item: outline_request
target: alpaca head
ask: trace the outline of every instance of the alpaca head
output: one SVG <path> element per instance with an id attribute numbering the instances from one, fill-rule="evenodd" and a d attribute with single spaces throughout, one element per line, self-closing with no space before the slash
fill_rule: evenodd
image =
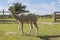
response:
<path id="1" fill-rule="evenodd" d="M 14 7 L 12 6 L 11 6 L 7 9 L 10 11 L 12 11 Z"/>
<path id="2" fill-rule="evenodd" d="M 14 8 L 14 6 L 10 6 L 8 9 L 10 11 L 12 18 L 13 16 L 16 20 L 17 19 L 16 14 Z"/>
<path id="3" fill-rule="evenodd" d="M 15 10 L 14 6 L 11 6 L 7 9 L 11 12 L 16 12 L 14 13 L 19 14 L 21 12 L 19 11 L 15 11 Z"/>
<path id="4" fill-rule="evenodd" d="M 11 6 L 7 9 L 12 13 L 10 14 L 15 14 L 15 11 L 14 6 Z"/>

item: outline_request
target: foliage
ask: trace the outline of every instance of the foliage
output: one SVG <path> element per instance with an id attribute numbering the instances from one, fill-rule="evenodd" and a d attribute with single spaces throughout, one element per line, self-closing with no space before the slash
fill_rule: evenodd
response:
<path id="1" fill-rule="evenodd" d="M 13 3 L 15 10 L 16 11 L 21 11 L 26 9 L 26 6 L 21 4 L 22 3 Z"/>
<path id="2" fill-rule="evenodd" d="M 38 15 L 38 17 L 45 18 L 53 18 L 53 14 L 48 14 L 44 15 Z"/>

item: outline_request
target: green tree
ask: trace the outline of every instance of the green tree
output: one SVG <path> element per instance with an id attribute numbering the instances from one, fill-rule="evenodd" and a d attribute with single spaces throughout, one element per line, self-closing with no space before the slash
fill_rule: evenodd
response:
<path id="1" fill-rule="evenodd" d="M 27 6 L 20 4 L 22 3 L 13 3 L 16 13 L 18 11 L 25 11 L 26 7 Z"/>

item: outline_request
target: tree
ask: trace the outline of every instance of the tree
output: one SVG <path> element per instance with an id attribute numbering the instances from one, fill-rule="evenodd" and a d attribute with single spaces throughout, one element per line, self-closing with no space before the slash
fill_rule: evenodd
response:
<path id="1" fill-rule="evenodd" d="M 27 6 L 20 4 L 22 3 L 13 3 L 13 5 L 15 9 L 16 13 L 18 11 L 25 11 L 26 7 Z"/>

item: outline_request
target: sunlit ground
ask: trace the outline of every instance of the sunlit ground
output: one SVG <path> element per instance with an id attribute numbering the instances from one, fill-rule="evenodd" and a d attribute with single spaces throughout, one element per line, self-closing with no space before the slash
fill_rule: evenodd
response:
<path id="1" fill-rule="evenodd" d="M 29 34 L 31 35 L 26 35 L 26 34 L 29 30 L 29 29 L 28 25 L 29 26 L 28 24 L 24 24 L 24 35 L 22 37 L 19 33 L 18 28 L 18 24 L 16 23 L 9 23 L 11 24 L 4 23 L 6 24 L 0 23 L 0 40 L 60 40 L 60 23 L 58 24 L 57 22 L 56 25 L 53 21 L 53 18 L 43 18 L 45 19 L 39 18 L 38 23 L 39 31 L 38 32 L 38 36 L 35 36 L 35 27 L 33 27 L 33 29 L 31 33 Z"/>

